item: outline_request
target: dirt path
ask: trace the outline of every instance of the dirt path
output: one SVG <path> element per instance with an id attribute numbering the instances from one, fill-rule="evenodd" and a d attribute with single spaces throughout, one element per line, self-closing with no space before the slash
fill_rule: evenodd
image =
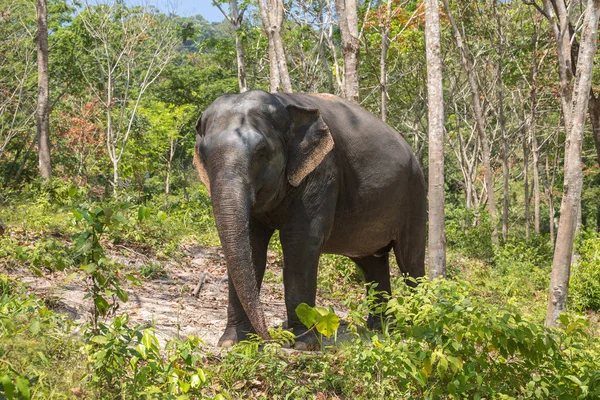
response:
<path id="1" fill-rule="evenodd" d="M 210 349 L 216 346 L 219 338 L 225 328 L 227 303 L 227 277 L 224 256 L 219 248 L 190 247 L 183 250 L 185 255 L 180 262 L 155 260 L 131 249 L 109 249 L 110 256 L 120 262 L 129 270 L 135 270 L 150 262 L 162 266 L 166 276 L 155 279 L 142 279 L 142 286 L 128 286 L 129 302 L 119 304 L 118 312 L 128 312 L 132 325 L 154 326 L 158 337 L 163 340 L 176 337 L 184 338 L 190 335 L 200 337 Z M 19 271 L 14 277 L 28 284 L 31 289 L 47 301 L 55 311 L 66 314 L 75 321 L 81 323 L 86 321 L 92 303 L 84 299 L 84 283 L 77 279 L 66 282 L 67 272 L 58 272 L 37 277 L 26 271 Z M 286 315 L 283 297 L 282 270 L 274 253 L 268 253 L 267 276 L 261 291 L 261 299 L 268 324 L 273 327 L 283 323 Z M 336 314 L 342 318 L 346 316 L 344 308 L 338 305 L 334 307 Z M 197 297 L 192 294 L 202 279 Z"/>

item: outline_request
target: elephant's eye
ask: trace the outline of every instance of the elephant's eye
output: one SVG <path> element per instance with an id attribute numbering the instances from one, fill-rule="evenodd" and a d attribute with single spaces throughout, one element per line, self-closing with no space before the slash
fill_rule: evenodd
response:
<path id="1" fill-rule="evenodd" d="M 255 149 L 254 153 L 255 157 L 260 158 L 266 158 L 267 154 L 267 147 L 265 144 L 261 144 Z"/>

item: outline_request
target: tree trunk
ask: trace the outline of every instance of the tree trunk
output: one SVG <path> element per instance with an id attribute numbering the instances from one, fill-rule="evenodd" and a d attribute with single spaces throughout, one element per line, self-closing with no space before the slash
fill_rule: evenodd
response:
<path id="1" fill-rule="evenodd" d="M 383 23 L 381 39 L 382 43 L 380 62 L 380 80 L 381 102 L 381 118 L 383 122 L 387 122 L 387 99 L 388 95 L 387 90 L 387 56 L 390 43 L 390 30 L 391 24 L 392 4 L 392 0 L 387 0 L 386 17 Z"/>
<path id="2" fill-rule="evenodd" d="M 236 51 L 238 70 L 238 81 L 241 94 L 242 93 L 248 90 L 247 85 L 246 75 L 245 58 L 245 53 L 241 35 L 240 36 L 241 31 L 242 15 L 239 13 L 237 5 L 237 0 L 229 0 L 231 16 L 231 21 L 235 31 L 235 39 Z"/>
<path id="3" fill-rule="evenodd" d="M 589 111 L 592 128 L 592 135 L 595 143 L 597 160 L 599 167 L 600 165 L 600 95 L 594 96 L 593 90 L 590 91 L 589 107 Z M 597 205 L 596 215 L 596 219 L 597 231 L 600 232 L 600 201 Z"/>
<path id="4" fill-rule="evenodd" d="M 525 226 L 526 238 L 529 239 L 530 235 L 530 214 L 529 191 L 529 172 L 528 168 L 529 162 L 529 149 L 528 144 L 527 133 L 524 128 L 523 143 L 523 154 L 524 176 L 524 208 Z"/>
<path id="5" fill-rule="evenodd" d="M 535 129 L 531 138 L 531 148 L 533 159 L 532 165 L 533 173 L 533 186 L 534 208 L 534 232 L 539 235 L 540 231 L 540 196 L 539 163 L 539 150 L 536 135 L 535 136 Z M 531 124 L 536 124 L 533 120 Z"/>
<path id="6" fill-rule="evenodd" d="M 593 91 L 590 91 L 589 107 L 589 111 L 592 128 L 592 133 L 595 144 L 596 150 L 597 162 L 600 167 L 600 95 L 594 96 Z"/>
<path id="7" fill-rule="evenodd" d="M 503 184 L 503 203 L 502 226 L 502 233 L 503 241 L 506 242 L 508 237 L 509 189 L 509 168 L 508 159 L 510 152 L 506 132 L 506 126 L 504 112 L 504 97 L 502 75 L 502 63 L 504 59 L 504 38 L 502 30 L 502 26 L 500 16 L 497 9 L 496 1 L 494 1 L 494 12 L 497 25 L 498 40 L 497 45 L 498 64 L 497 67 L 498 94 L 498 116 L 501 133 L 502 143 L 503 147 L 502 156 Z"/>
<path id="8" fill-rule="evenodd" d="M 577 73 L 572 97 L 572 105 L 569 110 L 570 117 L 565 117 L 572 121 L 567 130 L 567 139 L 565 144 L 564 193 L 560 210 L 561 214 L 558 229 L 551 276 L 546 325 L 550 327 L 557 327 L 560 314 L 566 310 L 568 287 L 578 213 L 580 208 L 582 184 L 582 143 L 590 91 L 594 57 L 597 49 L 598 25 L 600 14 L 600 0 L 588 0 L 585 12 L 585 21 L 579 51 Z"/>
<path id="9" fill-rule="evenodd" d="M 49 87 L 48 64 L 48 38 L 47 15 L 47 0 L 37 0 L 37 36 L 36 34 L 37 44 L 38 88 L 38 101 L 36 115 L 37 134 L 38 138 L 39 166 L 40 176 L 46 180 L 50 178 L 52 172 L 50 154 L 49 125 Z"/>
<path id="10" fill-rule="evenodd" d="M 284 50 L 281 39 L 281 29 L 284 19 L 284 8 L 282 0 L 266 0 L 267 4 L 265 6 L 265 0 L 258 1 L 260 15 L 262 20 L 265 32 L 269 41 L 270 80 L 270 91 L 277 92 L 281 83 L 283 92 L 292 93 L 292 88 Z"/>
<path id="11" fill-rule="evenodd" d="M 540 234 L 540 198 L 539 175 L 539 151 L 537 139 L 536 125 L 537 93 L 538 70 L 537 49 L 538 45 L 537 34 L 535 35 L 534 56 L 532 64 L 532 77 L 530 95 L 530 112 L 529 127 L 532 153 L 533 157 L 533 174 L 534 208 L 534 230 L 536 234 Z"/>
<path id="12" fill-rule="evenodd" d="M 556 44 L 558 61 L 559 77 L 559 87 L 561 99 L 561 104 L 566 130 L 567 132 L 571 124 L 571 83 L 573 75 L 572 67 L 571 46 L 571 36 L 569 28 L 569 16 L 565 5 L 564 0 L 543 0 L 543 8 L 550 23 Z M 556 19 L 555 9 L 557 14 L 558 22 Z"/>
<path id="13" fill-rule="evenodd" d="M 488 139 L 485 130 L 485 120 L 480 100 L 479 88 L 476 81 L 473 70 L 471 57 L 467 46 L 463 41 L 461 34 L 454 19 L 449 5 L 448 0 L 442 0 L 448 17 L 450 21 L 457 46 L 461 56 L 461 61 L 467 75 L 471 92 L 476 125 L 481 144 L 485 183 L 488 200 L 488 208 L 493 225 L 492 242 L 498 244 L 497 220 L 497 216 L 495 200 L 493 176 L 491 170 L 490 151 Z"/>
<path id="14" fill-rule="evenodd" d="M 429 207 L 429 277 L 433 279 L 446 276 L 446 243 L 444 205 L 444 121 L 442 71 L 442 64 L 440 46 L 440 29 L 438 0 L 425 0 L 425 17 L 426 25 L 425 30 L 427 69 L 428 117 L 429 149 L 429 177 L 428 181 Z M 387 7 L 392 7 L 390 2 Z"/>
<path id="15" fill-rule="evenodd" d="M 168 207 L 169 202 L 170 186 L 170 180 L 172 165 L 172 161 L 174 156 L 177 143 L 176 139 L 172 138 L 171 137 L 170 142 L 169 157 L 167 161 L 167 169 L 165 183 L 165 207 Z"/>
<path id="16" fill-rule="evenodd" d="M 548 197 L 549 219 L 550 239 L 553 249 L 555 245 L 555 219 L 554 198 L 554 194 L 553 192 L 555 180 L 558 161 L 558 145 L 555 141 L 555 151 L 552 169 L 550 173 L 549 158 L 549 154 L 550 153 L 546 152 L 546 161 L 545 165 L 546 173 L 546 180 L 547 184 L 546 191 Z"/>
<path id="17" fill-rule="evenodd" d="M 169 203 L 170 185 L 171 166 L 171 162 L 169 161 L 167 165 L 167 169 L 165 183 L 165 207 L 168 207 Z"/>
<path id="18" fill-rule="evenodd" d="M 277 62 L 277 58 L 274 45 L 271 36 L 267 33 L 268 39 L 268 48 L 270 71 L 270 91 L 274 93 L 279 92 L 281 79 L 280 77 L 278 64 Z"/>
<path id="19" fill-rule="evenodd" d="M 341 32 L 344 64 L 343 87 L 343 97 L 347 100 L 357 103 L 360 101 L 359 92 L 359 70 L 360 44 L 358 31 L 357 0 L 336 0 L 336 6 L 339 22 L 339 27 Z"/>

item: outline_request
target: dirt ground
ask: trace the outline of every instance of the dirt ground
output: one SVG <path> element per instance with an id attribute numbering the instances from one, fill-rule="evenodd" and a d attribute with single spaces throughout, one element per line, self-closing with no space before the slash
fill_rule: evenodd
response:
<path id="1" fill-rule="evenodd" d="M 141 286 L 128 286 L 129 302 L 119 304 L 118 312 L 128 312 L 131 325 L 139 324 L 149 327 L 153 326 L 159 339 L 163 341 L 176 337 L 184 338 L 191 335 L 201 338 L 208 348 L 216 348 L 218 340 L 225 328 L 227 304 L 227 278 L 225 260 L 220 248 L 192 246 L 183 249 L 184 257 L 180 262 L 158 260 L 123 246 L 108 248 L 110 257 L 119 261 L 129 270 L 135 270 L 148 263 L 160 264 L 166 273 L 165 276 L 155 279 L 141 279 Z M 85 292 L 83 282 L 77 278 L 67 281 L 68 272 L 57 272 L 39 277 L 31 274 L 27 269 L 12 273 L 13 277 L 27 283 L 31 290 L 46 300 L 56 312 L 64 313 L 71 319 L 79 323 L 85 322 L 89 315 L 91 302 L 84 298 Z M 282 270 L 274 253 L 269 253 L 267 267 L 268 281 L 264 282 L 261 291 L 261 299 L 267 322 L 272 327 L 282 324 L 286 316 L 281 279 Z M 336 314 L 342 318 L 346 316 L 343 306 L 333 304 Z M 345 325 L 343 322 L 338 339 L 343 336 Z M 200 282 L 200 287 L 196 297 L 193 290 L 197 290 Z M 317 304 L 323 304 L 317 298 Z"/>

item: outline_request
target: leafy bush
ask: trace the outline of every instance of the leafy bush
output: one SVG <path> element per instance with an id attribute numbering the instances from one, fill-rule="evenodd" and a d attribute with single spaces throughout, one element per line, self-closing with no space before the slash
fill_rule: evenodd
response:
<path id="1" fill-rule="evenodd" d="M 88 338 L 88 344 L 85 346 L 91 368 L 89 375 L 90 382 L 109 398 L 118 397 L 124 399 L 147 398 L 165 399 L 186 398 L 200 394 L 208 379 L 204 369 L 200 367 L 204 357 L 199 348 L 201 341 L 195 337 L 189 337 L 186 341 L 171 340 L 164 346 L 164 353 L 153 331 L 140 326 L 128 327 L 129 316 L 124 314 L 115 318 L 111 324 L 100 323 L 96 334 Z"/>
<path id="2" fill-rule="evenodd" d="M 268 398 L 283 398 L 334 397 L 364 399 L 379 398 L 526 398 L 591 399 L 600 397 L 600 344 L 598 338 L 586 336 L 588 321 L 583 317 L 562 315 L 561 320 L 566 330 L 547 330 L 543 325 L 531 322 L 514 309 L 497 307 L 473 296 L 473 290 L 467 282 L 439 281 L 423 281 L 415 290 L 399 285 L 388 305 L 386 313 L 394 319 L 384 327 L 383 333 L 359 334 L 349 343 L 320 354 L 287 354 L 272 346 L 269 351 L 261 352 L 245 343 L 239 344 L 225 357 L 219 370 L 218 381 L 234 397 L 257 390 Z M 353 308 L 352 317 L 354 324 L 363 325 L 364 311 L 372 300 L 368 298 Z"/>
<path id="3" fill-rule="evenodd" d="M 583 232 L 577 246 L 579 257 L 578 263 L 575 264 L 572 273 L 570 284 L 569 294 L 577 308 L 584 310 L 589 310 L 600 311 L 600 234 L 591 231 Z"/>
<path id="4" fill-rule="evenodd" d="M 77 345 L 71 334 L 72 323 L 64 317 L 57 315 L 44 306 L 43 301 L 27 294 L 24 286 L 0 274 L 0 398 L 17 399 L 28 399 L 35 394 L 37 398 L 49 398 L 58 393 L 68 393 L 84 375 L 85 364 Z"/>
<path id="5" fill-rule="evenodd" d="M 480 215 L 477 215 L 475 210 L 469 210 L 458 207 L 449 207 L 446 211 L 446 234 L 448 246 L 466 255 L 487 261 L 492 261 L 494 254 L 494 247 L 491 240 L 491 236 L 493 228 L 488 212 L 479 211 Z"/>

